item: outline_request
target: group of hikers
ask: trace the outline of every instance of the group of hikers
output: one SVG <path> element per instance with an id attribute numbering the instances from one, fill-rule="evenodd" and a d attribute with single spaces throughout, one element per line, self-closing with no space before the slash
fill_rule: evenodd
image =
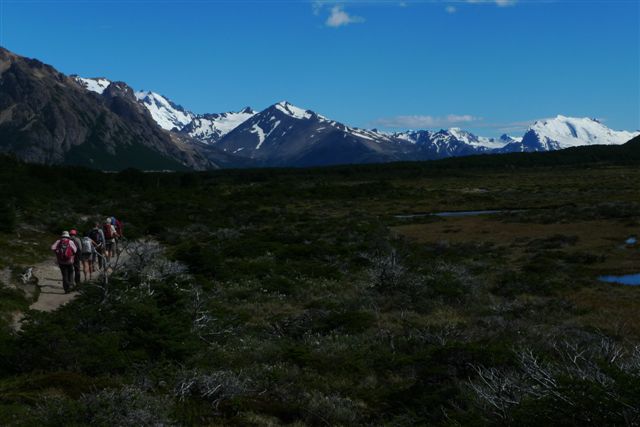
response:
<path id="1" fill-rule="evenodd" d="M 97 221 L 93 228 L 80 237 L 77 230 L 63 231 L 60 238 L 50 247 L 55 254 L 57 262 L 61 270 L 64 292 L 69 293 L 72 287 L 78 287 L 81 282 L 81 268 L 84 275 L 84 281 L 91 280 L 96 268 L 105 270 L 109 267 L 111 259 L 116 255 L 118 248 L 118 241 L 123 238 L 123 223 L 114 217 L 108 217 L 102 225 Z"/>

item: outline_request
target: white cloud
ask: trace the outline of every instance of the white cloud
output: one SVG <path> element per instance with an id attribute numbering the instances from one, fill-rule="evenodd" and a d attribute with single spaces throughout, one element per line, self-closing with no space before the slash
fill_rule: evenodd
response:
<path id="1" fill-rule="evenodd" d="M 441 117 L 426 115 L 405 115 L 386 118 L 381 118 L 374 121 L 374 125 L 376 126 L 388 128 L 402 128 L 404 129 L 411 128 L 415 129 L 420 128 L 425 128 L 446 127 L 474 122 L 482 120 L 481 118 L 470 115 L 457 115 L 452 114 Z"/>
<path id="2" fill-rule="evenodd" d="M 343 7 L 339 5 L 336 5 L 331 8 L 329 17 L 327 18 L 326 23 L 327 26 L 335 28 L 352 24 L 357 23 L 361 23 L 365 21 L 363 17 L 351 15 L 345 11 Z"/>
<path id="3" fill-rule="evenodd" d="M 379 4 L 396 3 L 398 7 L 406 8 L 412 3 L 445 3 L 445 11 L 450 14 L 456 13 L 461 5 L 467 4 L 490 5 L 496 5 L 500 7 L 514 6 L 520 0 L 394 0 L 310 0 L 313 12 L 317 16 L 322 15 L 325 10 L 329 9 L 329 15 L 324 24 L 329 27 L 336 28 L 356 23 L 362 23 L 366 21 L 363 17 L 350 14 L 344 8 L 344 4 Z"/>

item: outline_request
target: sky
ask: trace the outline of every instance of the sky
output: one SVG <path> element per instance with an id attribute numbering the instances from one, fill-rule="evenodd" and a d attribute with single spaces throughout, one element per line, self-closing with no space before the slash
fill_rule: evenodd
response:
<path id="1" fill-rule="evenodd" d="M 640 0 L 579 1 L 575 0 L 460 0 L 350 1 L 282 0 L 278 1 L 160 0 L 0 0 L 0 45 L 20 55 L 36 58 L 67 74 L 123 80 L 137 90 L 154 90 L 195 113 L 235 111 L 247 106 L 260 110 L 283 99 L 352 126 L 392 130 L 460 127 L 482 135 L 521 134 L 532 121 L 561 115 L 598 118 L 613 129 L 640 130 Z"/>

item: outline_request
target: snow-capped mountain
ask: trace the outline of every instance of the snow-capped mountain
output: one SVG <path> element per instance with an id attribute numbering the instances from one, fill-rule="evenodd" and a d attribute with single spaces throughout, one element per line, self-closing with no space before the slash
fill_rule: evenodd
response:
<path id="1" fill-rule="evenodd" d="M 139 91 L 134 93 L 135 99 L 147 108 L 155 122 L 161 127 L 166 130 L 181 129 L 186 125 L 191 122 L 195 115 L 161 95 L 150 91 Z M 105 91 L 113 82 L 105 78 L 85 78 L 77 76 L 73 76 L 74 80 L 89 91 L 103 95 Z"/>
<path id="2" fill-rule="evenodd" d="M 195 115 L 161 95 L 150 91 L 139 91 L 134 94 L 137 100 L 148 109 L 155 122 L 161 127 L 166 130 L 181 129 L 192 121 Z M 77 76 L 71 76 L 82 86 L 88 90 L 102 95 L 105 91 L 113 82 L 105 78 L 85 78 Z"/>
<path id="3" fill-rule="evenodd" d="M 205 142 L 210 144 L 218 142 L 224 136 L 244 122 L 254 116 L 257 113 L 249 107 L 237 112 L 232 112 L 217 114 L 205 114 L 196 116 L 185 126 L 181 129 L 181 133 L 183 133 L 202 142 Z"/>
<path id="4" fill-rule="evenodd" d="M 352 128 L 309 110 L 295 106 L 284 101 L 271 106 L 250 118 L 221 139 L 216 145 L 227 152 L 254 160 L 258 165 L 277 166 L 307 166 L 346 163 L 361 163 L 379 161 L 404 159 L 401 147 L 411 145 L 403 141 L 397 142 L 390 136 L 381 132 Z"/>
<path id="5" fill-rule="evenodd" d="M 521 141 L 508 144 L 499 151 L 523 151 L 527 152 L 536 151 L 549 151 L 587 145 L 618 145 L 623 144 L 640 134 L 639 132 L 616 131 L 609 128 L 596 119 L 588 118 L 576 118 L 559 115 L 554 118 L 537 121 L 529 127 Z"/>
<path id="6" fill-rule="evenodd" d="M 469 132 L 455 128 L 448 130 L 442 130 L 435 132 L 426 130 L 410 131 L 393 134 L 393 139 L 407 142 L 415 146 L 411 156 L 416 159 L 435 159 L 456 156 L 478 154 L 486 152 L 490 150 L 486 145 L 495 143 L 487 138 L 481 138 Z"/>
<path id="7" fill-rule="evenodd" d="M 497 140 L 493 138 L 482 137 L 463 130 L 459 128 L 450 128 L 447 132 L 459 141 L 464 143 L 473 147 L 492 149 L 502 148 L 505 144 L 502 140 Z"/>
<path id="8" fill-rule="evenodd" d="M 234 153 L 246 152 L 241 155 L 249 157 L 263 157 L 262 153 L 268 152 L 276 146 L 290 148 L 291 143 L 285 144 L 285 138 L 289 141 L 293 139 L 303 139 L 311 145 L 329 126 L 317 126 L 321 120 L 319 116 L 313 113 L 295 106 L 285 101 L 273 105 L 251 117 L 226 135 L 219 143 L 223 150 Z"/>
<path id="9" fill-rule="evenodd" d="M 156 92 L 146 91 L 136 92 L 124 82 L 117 82 L 104 78 L 66 77 L 45 64 L 43 74 L 34 74 L 29 61 L 0 47 L 0 60 L 12 65 L 27 79 L 7 83 L 9 99 L 18 99 L 9 108 L 24 108 L 26 112 L 18 115 L 13 110 L 0 116 L 0 131 L 8 129 L 9 135 L 20 134 L 28 142 L 20 151 L 5 145 L 3 150 L 13 150 L 31 161 L 54 163 L 70 161 L 66 156 L 72 148 L 77 161 L 117 168 L 128 165 L 157 164 L 176 164 L 191 168 L 263 166 L 311 166 L 337 164 L 425 160 L 457 156 L 529 151 L 549 151 L 584 145 L 609 145 L 622 144 L 636 137 L 640 132 L 614 131 L 595 119 L 560 116 L 534 122 L 521 138 L 504 135 L 498 138 L 486 138 L 458 128 L 437 131 L 419 130 L 393 133 L 352 127 L 284 101 L 257 112 L 249 108 L 240 111 L 215 114 L 195 114 Z M 103 152 L 108 154 L 109 166 L 102 157 L 90 157 Z M 42 120 L 43 126 L 32 126 L 27 120 Z M 49 100 L 48 109 L 42 109 L 42 99 Z M 138 159 L 132 153 L 147 153 Z M 59 103 L 53 94 L 65 100 Z M 41 88 L 32 82 L 43 83 Z M 23 104 L 25 99 L 33 104 Z M 77 153 L 76 146 L 83 148 Z"/>
<path id="10" fill-rule="evenodd" d="M 442 129 L 436 132 L 432 132 L 427 130 L 409 131 L 391 134 L 392 138 L 403 140 L 415 144 L 420 147 L 423 151 L 426 149 L 431 151 L 439 157 L 443 156 L 462 155 L 461 153 L 468 154 L 485 153 L 502 148 L 507 144 L 519 141 L 522 138 L 515 138 L 505 134 L 497 139 L 478 136 L 470 132 L 457 128 L 451 128 L 447 130 Z"/>
<path id="11" fill-rule="evenodd" d="M 533 131 L 542 139 L 557 142 L 561 148 L 566 148 L 584 145 L 617 145 L 622 144 L 628 141 L 639 133 L 623 131 L 615 131 L 609 128 L 596 119 L 588 118 L 575 118 L 559 115 L 555 118 L 542 121 L 536 121 L 529 129 Z"/>
<path id="12" fill-rule="evenodd" d="M 595 119 L 559 116 L 534 122 L 521 139 L 504 134 L 498 138 L 482 137 L 458 128 L 437 131 L 421 130 L 391 133 L 351 127 L 285 101 L 273 105 L 258 113 L 248 107 L 238 112 L 196 115 L 161 95 L 148 91 L 135 92 L 135 99 L 148 110 L 151 116 L 160 127 L 187 141 L 196 141 L 222 150 L 229 154 L 265 165 L 310 165 L 402 160 L 424 160 L 458 156 L 512 152 L 548 151 L 583 145 L 606 144 L 622 144 L 640 133 L 612 130 Z M 75 81 L 87 90 L 104 95 L 113 88 L 112 82 L 104 78 L 85 78 L 74 76 Z"/>
<path id="13" fill-rule="evenodd" d="M 195 115 L 161 95 L 150 91 L 140 91 L 135 93 L 136 99 L 147 108 L 155 121 L 165 130 L 180 130 L 190 123 L 194 119 Z"/>
<path id="14" fill-rule="evenodd" d="M 498 138 L 487 138 L 456 128 L 434 132 L 425 130 L 390 133 L 354 128 L 329 119 L 312 111 L 297 107 L 282 101 L 255 115 L 219 141 L 219 146 L 225 151 L 255 160 L 264 165 L 308 165 L 342 163 L 358 163 L 370 161 L 419 160 L 438 159 L 447 157 L 522 151 L 549 151 L 579 145 L 602 144 L 621 144 L 631 139 L 635 133 L 613 131 L 593 119 L 577 119 L 560 116 L 556 119 L 536 122 L 521 139 L 504 134 Z M 563 127 L 570 129 L 563 132 Z"/>
<path id="15" fill-rule="evenodd" d="M 197 115 L 187 110 L 164 96 L 152 91 L 139 91 L 134 94 L 137 101 L 147 109 L 156 123 L 163 129 L 171 131 L 179 131 L 183 134 L 196 139 L 202 142 L 209 143 L 215 142 L 256 113 L 248 107 L 241 111 L 216 114 L 207 114 Z M 104 78 L 85 78 L 77 76 L 73 76 L 76 81 L 87 90 L 101 94 L 114 82 Z"/>
<path id="16" fill-rule="evenodd" d="M 433 156 L 437 158 L 467 155 L 489 152 L 490 148 L 486 146 L 493 143 L 486 138 L 481 138 L 469 132 L 463 131 L 457 128 L 447 130 L 442 130 L 430 134 L 430 141 L 422 144 L 422 149 L 433 153 Z"/>

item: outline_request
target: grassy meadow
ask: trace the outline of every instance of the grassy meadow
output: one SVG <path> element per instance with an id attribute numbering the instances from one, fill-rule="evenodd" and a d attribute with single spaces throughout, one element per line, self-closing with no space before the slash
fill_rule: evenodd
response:
<path id="1" fill-rule="evenodd" d="M 3 158 L 0 165 L 0 272 L 0 425 L 236 425 L 240 426 L 415 425 L 638 425 L 640 419 L 640 288 L 598 282 L 598 275 L 640 273 L 640 246 L 624 244 L 630 236 L 640 235 L 640 167 L 622 164 L 554 165 L 536 166 L 454 161 L 293 170 L 235 170 L 195 173 L 144 173 L 130 169 L 119 173 L 27 165 Z M 29 312 L 26 307 L 38 292 L 17 283 L 22 270 L 51 256 L 47 248 L 61 230 L 76 226 L 83 230 L 109 214 L 123 219 L 134 256 L 130 265 L 113 277 L 109 288 L 86 286 L 79 297 L 54 313 Z M 405 215 L 464 210 L 505 210 L 493 215 L 454 217 Z M 28 314 L 20 332 L 12 331 L 9 320 L 17 310 Z"/>

